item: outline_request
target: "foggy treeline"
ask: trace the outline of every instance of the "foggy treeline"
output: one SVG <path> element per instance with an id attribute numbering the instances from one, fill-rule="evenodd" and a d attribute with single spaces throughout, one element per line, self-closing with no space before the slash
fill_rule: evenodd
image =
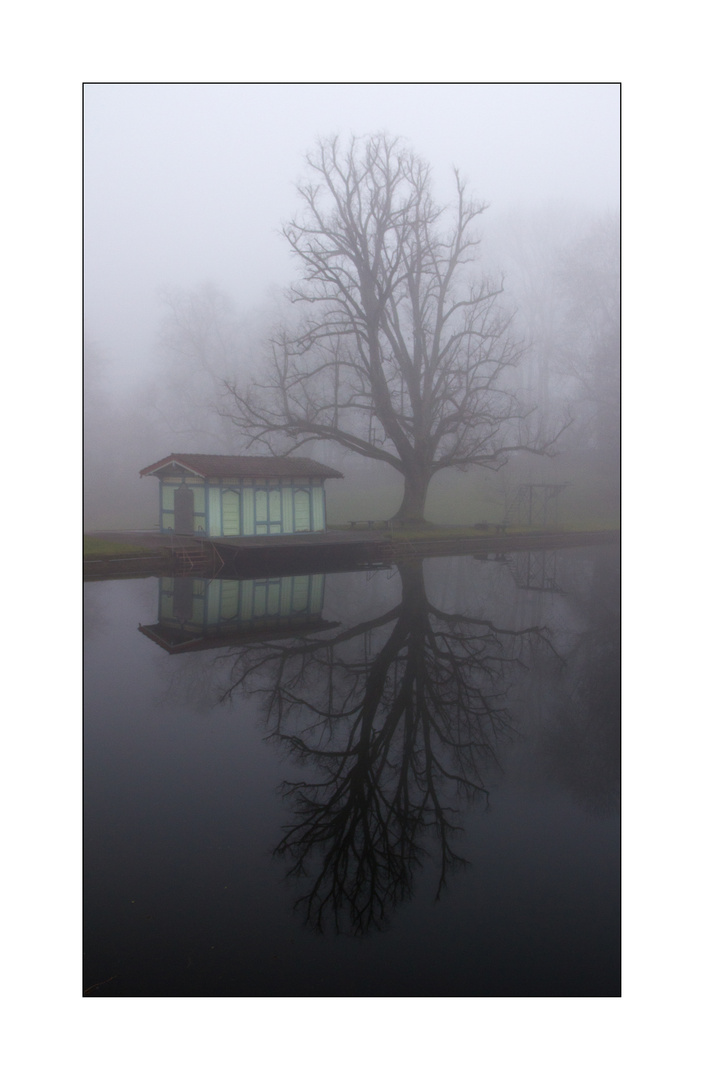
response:
<path id="1" fill-rule="evenodd" d="M 515 370 L 516 388 L 545 425 L 560 423 L 567 414 L 572 421 L 561 437 L 556 457 L 517 456 L 496 473 L 472 468 L 465 475 L 452 470 L 432 480 L 426 514 L 433 521 L 462 524 L 503 520 L 521 482 L 567 483 L 559 513 L 569 523 L 616 524 L 619 502 L 619 222 L 616 215 L 588 216 L 568 206 L 546 206 L 542 211 L 517 212 L 496 221 L 490 211 L 481 219 L 481 266 L 504 277 L 504 303 L 514 313 L 513 330 L 524 346 L 523 359 Z M 85 337 L 85 529 L 155 528 L 157 509 L 155 484 L 139 479 L 139 470 L 172 452 L 257 453 L 229 417 L 225 381 L 241 385 L 255 372 L 265 354 L 272 327 L 291 318 L 284 292 L 265 297 L 258 308 L 244 308 L 215 281 L 178 289 L 165 283 L 159 295 L 161 319 L 154 327 L 151 361 L 129 391 L 116 392 L 109 372 L 121 364 L 108 341 L 95 338 L 88 322 Z M 301 451 L 341 470 L 346 478 L 327 486 L 328 523 L 332 524 L 356 517 L 391 517 L 402 495 L 402 479 L 389 467 L 362 459 L 329 442 Z"/>

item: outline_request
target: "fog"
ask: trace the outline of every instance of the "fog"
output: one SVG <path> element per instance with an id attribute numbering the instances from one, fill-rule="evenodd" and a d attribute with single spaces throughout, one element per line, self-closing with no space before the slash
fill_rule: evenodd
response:
<path id="1" fill-rule="evenodd" d="M 586 451 L 595 451 L 594 425 L 611 426 L 601 440 L 608 453 L 592 470 L 597 501 L 601 476 L 613 468 L 613 419 L 592 411 L 597 388 L 617 414 L 618 362 L 610 355 L 595 384 L 593 351 L 585 336 L 589 324 L 590 290 L 618 265 L 619 155 L 619 86 L 611 84 L 365 85 L 88 84 L 84 103 L 85 516 L 85 528 L 151 528 L 156 514 L 156 484 L 139 478 L 138 470 L 172 451 L 237 452 L 244 449 L 233 426 L 217 415 L 221 378 L 242 378 L 258 369 L 269 327 L 286 309 L 284 291 L 298 269 L 279 230 L 300 208 L 295 186 L 304 174 L 305 156 L 321 137 L 385 133 L 402 138 L 431 165 L 434 195 L 441 203 L 452 198 L 454 166 L 467 181 L 471 193 L 490 206 L 480 219 L 483 266 L 504 271 L 507 302 L 516 310 L 515 326 L 530 345 L 520 378 L 529 397 L 548 414 L 570 405 L 576 416 L 559 458 L 541 465 L 516 461 L 498 474 L 447 474 L 437 478 L 429 496 L 428 515 L 435 520 L 458 520 L 457 503 L 466 508 L 467 520 L 501 506 L 519 479 L 548 477 L 571 483 Z M 371 488 L 369 465 L 345 456 L 342 466 L 346 479 L 329 485 L 329 520 L 371 514 L 388 517 L 397 507 L 402 485 L 392 471 L 376 470 Z M 199 323 L 205 310 L 216 311 L 217 347 Z M 341 458 L 329 445 L 309 447 L 310 455 L 329 462 Z"/>

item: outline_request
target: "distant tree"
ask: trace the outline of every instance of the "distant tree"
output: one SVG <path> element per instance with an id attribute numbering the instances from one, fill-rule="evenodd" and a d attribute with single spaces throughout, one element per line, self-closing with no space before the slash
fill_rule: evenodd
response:
<path id="1" fill-rule="evenodd" d="M 617 483 L 620 445 L 620 242 L 618 217 L 606 216 L 597 219 L 583 237 L 564 252 L 560 267 L 560 285 L 567 307 L 564 318 L 561 352 L 563 369 L 575 382 L 575 401 L 579 408 L 579 423 L 574 434 L 594 450 L 604 472 Z"/>
<path id="2" fill-rule="evenodd" d="M 83 509 L 85 530 L 149 527 L 153 524 L 154 504 L 144 485 L 135 487 L 135 477 L 144 463 L 157 458 L 159 451 L 159 433 L 150 421 L 147 396 L 141 387 L 120 387 L 119 380 L 111 380 L 111 369 L 119 367 L 114 355 L 87 332 L 84 341 L 84 441 Z"/>
<path id="3" fill-rule="evenodd" d="M 429 166 L 394 138 L 378 134 L 343 151 L 337 138 L 322 141 L 307 161 L 314 178 L 298 187 L 304 213 L 284 226 L 283 234 L 303 268 L 302 280 L 290 290 L 292 302 L 306 304 L 310 313 L 295 330 L 282 330 L 273 337 L 266 375 L 242 388 L 233 380 L 227 384 L 235 402 L 230 414 L 250 442 L 290 451 L 312 442 L 333 441 L 348 450 L 391 466 L 404 477 L 404 495 L 396 520 L 422 521 L 431 477 L 445 468 L 500 468 L 514 451 L 553 454 L 559 431 L 542 432 L 528 419 L 530 411 L 518 400 L 510 376 L 522 353 L 510 332 L 511 316 L 500 307 L 501 282 L 468 272 L 479 245 L 472 223 L 487 208 L 469 197 L 457 171 L 454 207 L 443 209 L 432 200 Z"/>
<path id="4" fill-rule="evenodd" d="M 237 321 L 233 302 L 225 292 L 211 282 L 206 282 L 194 289 L 163 289 L 161 295 L 164 311 L 158 339 L 159 369 L 153 391 L 154 406 L 162 421 L 172 433 L 198 438 L 198 448 L 232 448 L 232 427 L 220 417 L 223 381 L 233 376 L 242 353 L 240 326 Z"/>
<path id="5" fill-rule="evenodd" d="M 560 415 L 571 388 L 560 363 L 561 334 L 568 302 L 565 296 L 561 271 L 564 252 L 574 244 L 584 220 L 574 208 L 560 203 L 550 203 L 532 212 L 514 211 L 504 218 L 493 232 L 493 242 L 506 273 L 507 283 L 506 294 L 517 310 L 513 328 L 518 327 L 527 349 L 519 371 L 522 396 L 539 408 L 542 418 Z"/>

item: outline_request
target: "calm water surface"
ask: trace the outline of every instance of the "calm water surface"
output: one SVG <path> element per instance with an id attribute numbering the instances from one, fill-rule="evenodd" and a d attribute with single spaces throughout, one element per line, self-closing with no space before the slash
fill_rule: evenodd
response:
<path id="1" fill-rule="evenodd" d="M 427 560 L 398 568 L 250 582 L 150 579 L 86 584 L 85 606 L 85 987 L 91 996 L 611 996 L 620 994 L 619 641 L 619 550 L 607 547 L 479 559 L 468 556 Z"/>

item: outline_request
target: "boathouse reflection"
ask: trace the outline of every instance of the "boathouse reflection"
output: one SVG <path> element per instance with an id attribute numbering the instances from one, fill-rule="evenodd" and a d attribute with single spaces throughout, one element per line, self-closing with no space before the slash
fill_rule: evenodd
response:
<path id="1" fill-rule="evenodd" d="M 159 579 L 158 620 L 156 624 L 139 627 L 140 631 L 171 654 L 176 654 L 224 647 L 259 638 L 320 630 L 335 624 L 326 623 L 322 618 L 324 600 L 325 574 L 236 581 L 222 578 L 208 580 L 187 576 Z"/>

